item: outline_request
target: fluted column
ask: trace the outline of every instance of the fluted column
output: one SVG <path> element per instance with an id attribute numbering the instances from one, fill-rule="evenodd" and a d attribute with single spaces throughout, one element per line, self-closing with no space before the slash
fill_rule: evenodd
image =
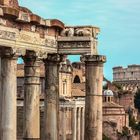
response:
<path id="1" fill-rule="evenodd" d="M 24 57 L 24 64 L 25 62 L 24 71 L 25 78 L 24 89 L 24 136 L 23 136 L 25 140 L 40 140 L 40 119 L 39 102 L 39 96 L 41 91 L 40 90 L 40 62 L 36 55 L 36 53 L 32 51 L 27 51 L 25 56 Z"/>
<path id="2" fill-rule="evenodd" d="M 45 86 L 45 114 L 44 121 L 45 125 L 44 132 L 44 140 L 58 140 L 59 134 L 58 124 L 59 116 L 59 68 L 60 56 L 56 54 L 49 54 L 47 59 L 45 61 L 44 59 L 45 65 L 45 71 L 46 75 Z"/>
<path id="3" fill-rule="evenodd" d="M 78 108 L 77 121 L 78 126 L 77 127 L 77 140 L 80 140 L 81 130 L 80 126 L 82 125 L 80 125 L 81 121 L 80 123 L 81 117 L 81 113 L 80 115 L 81 111 L 81 108 L 79 106 Z"/>
<path id="4" fill-rule="evenodd" d="M 77 112 L 76 107 L 74 107 L 72 113 L 73 114 L 72 117 L 72 140 L 76 140 L 76 123 L 77 125 L 76 119 L 76 115 L 77 117 L 76 112 Z"/>
<path id="5" fill-rule="evenodd" d="M 66 110 L 64 106 L 63 110 L 63 114 L 62 121 L 63 122 L 62 127 L 62 140 L 66 140 Z"/>
<path id="6" fill-rule="evenodd" d="M 16 91 L 17 85 L 17 80 L 16 76 L 17 66 L 17 57 L 13 54 L 16 54 L 13 50 L 9 48 L 10 49 L 5 49 L 1 50 L 0 48 L 1 54 L 0 52 L 1 58 L 1 82 L 0 99 L 0 119 L 0 140 L 16 140 L 16 103 L 16 95 L 17 89 Z"/>
<path id="7" fill-rule="evenodd" d="M 84 123 L 85 118 L 84 114 L 85 115 L 84 107 L 82 107 L 81 112 L 81 140 L 84 140 L 84 124 L 85 122 Z"/>
<path id="8" fill-rule="evenodd" d="M 95 55 L 87 55 L 82 59 L 85 61 L 85 65 L 86 71 L 85 70 L 86 76 L 86 91 L 85 108 L 85 140 L 102 140 L 102 90 L 103 72 L 103 63 L 104 63 L 106 59 L 105 56 Z"/>

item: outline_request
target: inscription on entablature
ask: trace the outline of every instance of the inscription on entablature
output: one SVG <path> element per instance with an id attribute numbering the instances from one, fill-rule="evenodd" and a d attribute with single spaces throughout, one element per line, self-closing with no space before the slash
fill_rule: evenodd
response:
<path id="1" fill-rule="evenodd" d="M 15 40 L 16 40 L 16 33 L 14 32 L 6 31 L 0 30 L 0 38 L 4 39 Z"/>
<path id="2" fill-rule="evenodd" d="M 58 45 L 59 48 L 87 48 L 91 47 L 91 42 L 87 41 L 83 42 L 59 42 Z"/>
<path id="3" fill-rule="evenodd" d="M 39 36 L 31 35 L 25 33 L 21 33 L 18 38 L 19 41 L 22 41 L 26 43 L 26 42 L 29 43 L 43 45 L 45 45 L 45 39 L 41 39 Z"/>
<path id="4" fill-rule="evenodd" d="M 57 42 L 55 38 L 51 37 L 47 37 L 45 41 L 45 46 L 50 47 L 57 47 Z"/>

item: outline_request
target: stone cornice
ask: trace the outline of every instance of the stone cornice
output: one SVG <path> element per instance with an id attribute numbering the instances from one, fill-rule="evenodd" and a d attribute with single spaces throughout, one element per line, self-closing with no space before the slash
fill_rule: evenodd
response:
<path id="1" fill-rule="evenodd" d="M 81 61 L 84 62 L 94 62 L 105 63 L 106 61 L 106 57 L 102 55 L 85 55 L 81 57 Z"/>

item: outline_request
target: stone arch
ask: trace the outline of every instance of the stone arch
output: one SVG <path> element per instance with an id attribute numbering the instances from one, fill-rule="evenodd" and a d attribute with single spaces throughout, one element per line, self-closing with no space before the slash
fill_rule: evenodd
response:
<path id="1" fill-rule="evenodd" d="M 81 83 L 80 78 L 77 74 L 74 78 L 73 84 L 74 83 Z"/>

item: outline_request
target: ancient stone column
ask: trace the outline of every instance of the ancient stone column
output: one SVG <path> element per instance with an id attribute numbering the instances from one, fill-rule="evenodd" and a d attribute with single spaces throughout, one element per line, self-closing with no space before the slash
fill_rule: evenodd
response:
<path id="1" fill-rule="evenodd" d="M 16 95 L 17 89 L 16 91 L 17 85 L 17 80 L 16 76 L 17 66 L 17 58 L 14 54 L 11 49 L 3 49 L 3 50 L 0 55 L 1 55 L 1 83 L 0 100 L 0 120 L 0 140 L 16 140 L 16 103 Z"/>
<path id="2" fill-rule="evenodd" d="M 64 106 L 63 110 L 63 114 L 62 121 L 63 123 L 61 127 L 62 127 L 62 140 L 66 140 L 66 110 Z"/>
<path id="3" fill-rule="evenodd" d="M 78 131 L 77 136 L 77 140 L 80 140 L 81 133 L 81 129 L 80 126 L 81 128 L 80 122 L 81 124 L 80 120 L 81 122 L 81 108 L 79 106 L 78 108 L 77 121 L 78 126 L 77 127 L 77 133 Z"/>
<path id="4" fill-rule="evenodd" d="M 76 112 L 77 112 L 76 107 L 74 107 L 72 113 L 73 114 L 72 117 L 72 140 L 76 140 L 76 123 L 77 125 L 76 119 L 76 115 L 77 117 Z"/>
<path id="5" fill-rule="evenodd" d="M 84 106 L 81 110 L 81 140 L 84 140 L 84 125 L 85 121 L 84 123 L 85 118 L 84 113 L 85 115 Z"/>
<path id="6" fill-rule="evenodd" d="M 1 118 L 2 114 L 1 116 L 2 112 L 2 108 L 1 110 L 2 105 L 1 107 L 2 99 L 1 101 L 2 93 L 3 92 L 0 92 L 0 137 L 1 135 L 1 124 L 2 126 L 1 122 Z M 2 90 L 1 86 L 2 82 L 1 84 L 2 79 L 1 72 L 1 56 L 0 58 L 0 91 L 3 91 Z"/>
<path id="7" fill-rule="evenodd" d="M 25 78 L 24 89 L 24 134 L 23 138 L 26 140 L 40 140 L 40 118 L 39 101 L 40 101 L 39 98 L 41 90 L 40 87 L 40 62 L 36 55 L 36 53 L 32 51 L 27 51 L 25 56 L 23 57 L 24 59 L 24 74 Z"/>
<path id="8" fill-rule="evenodd" d="M 86 71 L 85 70 L 86 76 L 86 91 L 85 108 L 85 140 L 102 140 L 102 90 L 103 72 L 103 63 L 105 62 L 106 58 L 105 56 L 97 55 L 87 55 L 82 59 L 85 61 L 85 65 Z"/>
<path id="9" fill-rule="evenodd" d="M 58 126 L 59 114 L 59 68 L 60 56 L 56 54 L 48 54 L 48 57 L 45 61 L 44 59 L 45 65 L 45 71 L 46 75 L 45 86 L 45 114 L 44 121 L 45 125 L 44 130 L 44 140 L 58 140 L 59 134 L 59 129 L 58 131 L 59 124 Z"/>

